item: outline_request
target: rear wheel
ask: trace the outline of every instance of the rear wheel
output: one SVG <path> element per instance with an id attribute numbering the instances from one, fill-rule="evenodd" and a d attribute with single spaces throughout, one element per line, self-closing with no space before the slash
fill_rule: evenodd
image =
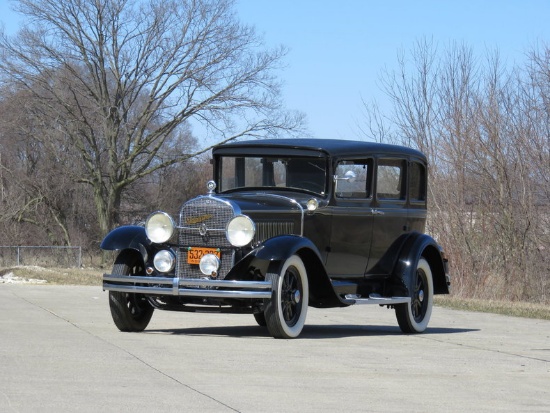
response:
<path id="1" fill-rule="evenodd" d="M 433 303 L 433 286 L 432 273 L 428 262 L 424 258 L 420 258 L 416 270 L 413 275 L 412 286 L 410 293 L 411 302 L 406 304 L 400 304 L 395 306 L 396 317 L 400 328 L 405 333 L 410 334 L 423 332 L 427 327 L 431 315 Z"/>
<path id="2" fill-rule="evenodd" d="M 109 299 L 110 309 L 113 321 L 119 330 L 125 332 L 139 332 L 144 330 L 150 322 L 154 309 L 150 304 L 145 296 L 139 294 L 109 291 Z M 129 252 L 122 252 L 115 261 L 112 271 L 113 275 L 145 275 L 144 270 L 144 266 L 141 258 L 137 253 Z"/>
<path id="3" fill-rule="evenodd" d="M 300 334 L 304 326 L 308 307 L 309 294 L 307 274 L 303 263 L 299 256 L 293 255 L 285 261 L 281 273 L 276 279 L 274 283 L 274 290 L 271 298 L 266 305 L 265 314 L 266 324 L 271 335 L 275 338 L 295 338 Z"/>

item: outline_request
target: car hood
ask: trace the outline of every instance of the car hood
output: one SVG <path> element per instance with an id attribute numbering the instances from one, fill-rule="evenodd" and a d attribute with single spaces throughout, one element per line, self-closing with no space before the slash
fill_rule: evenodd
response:
<path id="1" fill-rule="evenodd" d="M 301 207 L 305 209 L 307 201 L 314 198 L 321 202 L 321 199 L 309 194 L 285 191 L 285 192 L 276 193 L 254 192 L 236 192 L 218 195 L 219 198 L 230 201 L 238 205 L 243 212 L 252 211 L 256 211 L 269 212 L 267 211 L 280 212 L 293 210 L 298 211 L 301 209 L 295 203 L 299 203 Z"/>

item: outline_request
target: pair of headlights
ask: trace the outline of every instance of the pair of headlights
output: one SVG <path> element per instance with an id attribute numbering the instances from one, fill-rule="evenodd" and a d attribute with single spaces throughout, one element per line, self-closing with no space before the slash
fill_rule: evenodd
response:
<path id="1" fill-rule="evenodd" d="M 162 273 L 168 273 L 175 267 L 176 259 L 171 250 L 161 250 L 154 255 L 153 264 L 156 270 Z M 217 273 L 221 264 L 219 258 L 213 254 L 205 254 L 200 260 L 199 267 L 201 272 L 207 276 L 211 276 Z"/>
<path id="2" fill-rule="evenodd" d="M 156 212 L 149 216 L 145 224 L 145 228 L 147 236 L 152 242 L 161 244 L 167 242 L 171 239 L 175 229 L 175 224 L 171 217 L 167 214 L 163 212 Z M 249 244 L 252 240 L 255 234 L 255 226 L 252 220 L 248 217 L 244 215 L 238 215 L 229 222 L 226 228 L 226 237 L 231 244 L 236 247 L 241 247 Z M 175 255 L 169 250 L 161 250 L 155 256 L 153 262 L 154 266 L 159 272 L 166 273 L 172 270 L 175 265 Z M 206 275 L 210 276 L 217 273 L 220 265 L 219 258 L 213 254 L 206 254 L 201 259 L 199 265 L 201 272 Z"/>
<path id="3" fill-rule="evenodd" d="M 170 216 L 163 212 L 156 212 L 149 216 L 146 222 L 145 227 L 147 236 L 153 243 L 165 243 L 172 237 L 175 227 L 174 222 Z M 237 215 L 228 224 L 226 228 L 226 236 L 231 245 L 238 247 L 242 247 L 248 245 L 252 240 L 255 234 L 255 226 L 252 220 L 248 217 L 244 215 Z"/>

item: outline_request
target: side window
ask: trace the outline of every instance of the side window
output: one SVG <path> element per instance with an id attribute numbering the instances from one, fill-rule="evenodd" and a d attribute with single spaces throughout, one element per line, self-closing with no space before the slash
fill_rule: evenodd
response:
<path id="1" fill-rule="evenodd" d="M 380 199 L 405 199 L 406 192 L 405 189 L 405 160 L 381 159 L 378 161 L 377 174 L 377 197 Z"/>
<path id="2" fill-rule="evenodd" d="M 410 164 L 409 181 L 409 196 L 411 201 L 426 201 L 426 171 L 424 165 L 417 162 L 413 162 Z"/>
<path id="3" fill-rule="evenodd" d="M 349 160 L 338 162 L 336 169 L 336 189 L 335 194 L 337 198 L 360 199 L 365 199 L 372 196 L 371 184 L 372 180 L 372 169 L 373 162 L 371 158 L 366 160 Z M 354 178 L 349 177 L 354 176 Z"/>

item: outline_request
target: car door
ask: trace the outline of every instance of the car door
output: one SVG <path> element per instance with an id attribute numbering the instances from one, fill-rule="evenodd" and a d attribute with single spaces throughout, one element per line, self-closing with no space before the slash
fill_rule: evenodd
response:
<path id="1" fill-rule="evenodd" d="M 372 239 L 372 229 L 373 217 L 370 206 L 372 199 L 373 158 L 370 159 L 356 159 L 340 160 L 335 167 L 335 190 L 329 208 L 331 216 L 331 236 L 326 265 L 327 271 L 332 278 L 348 278 L 363 277 L 368 261 L 368 257 Z"/>
<path id="2" fill-rule="evenodd" d="M 367 267 L 367 275 L 387 275 L 391 270 L 395 253 L 392 247 L 399 244 L 398 239 L 410 231 L 407 203 L 407 159 L 397 158 L 377 158 L 375 168 L 375 191 L 371 206 L 373 215 L 372 228 L 372 240 Z"/>

